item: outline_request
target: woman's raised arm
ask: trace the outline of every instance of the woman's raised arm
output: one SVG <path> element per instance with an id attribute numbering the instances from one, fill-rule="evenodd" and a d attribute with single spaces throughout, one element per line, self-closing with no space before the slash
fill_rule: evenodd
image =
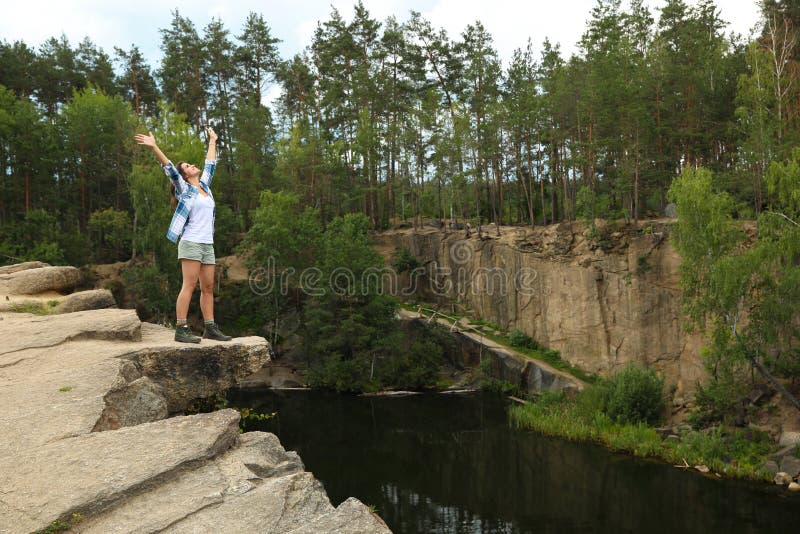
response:
<path id="1" fill-rule="evenodd" d="M 216 144 L 218 137 L 212 128 L 208 127 L 206 130 L 208 137 L 208 148 L 207 152 L 206 159 L 212 161 L 216 160 Z"/>
<path id="2" fill-rule="evenodd" d="M 150 147 L 155 154 L 160 164 L 163 166 L 167 165 L 170 161 L 157 145 L 153 134 L 150 131 L 148 135 L 141 134 L 137 134 L 134 136 L 135 140 L 138 144 Z"/>

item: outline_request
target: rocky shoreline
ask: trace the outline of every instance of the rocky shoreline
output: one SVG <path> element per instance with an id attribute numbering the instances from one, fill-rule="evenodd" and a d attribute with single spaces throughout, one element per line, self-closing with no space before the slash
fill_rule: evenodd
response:
<path id="1" fill-rule="evenodd" d="M 261 432 L 239 433 L 239 413 L 231 409 L 189 416 L 180 415 L 192 400 L 221 392 L 244 381 L 269 361 L 269 344 L 261 337 L 238 338 L 228 344 L 206 340 L 196 347 L 173 342 L 171 329 L 138 321 L 134 310 L 102 309 L 47 315 L 0 312 L 0 400 L 4 408 L 0 416 L 0 533 L 35 532 L 50 528 L 78 532 L 390 532 L 381 519 L 353 497 L 334 509 L 319 481 L 306 471 L 297 453 L 285 451 L 276 436 Z M 40 265 L 1 275 L 0 292 L 7 296 L 15 274 L 22 272 L 31 281 Z"/>

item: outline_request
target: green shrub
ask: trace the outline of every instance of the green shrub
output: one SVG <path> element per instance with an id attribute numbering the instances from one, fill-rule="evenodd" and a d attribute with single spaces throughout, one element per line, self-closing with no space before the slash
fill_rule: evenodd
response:
<path id="1" fill-rule="evenodd" d="M 143 320 L 164 324 L 174 320 L 175 299 L 180 288 L 180 282 L 175 280 L 170 284 L 170 275 L 153 265 L 131 267 L 124 272 L 124 286 L 127 294 L 131 299 L 139 317 Z"/>
<path id="2" fill-rule="evenodd" d="M 696 393 L 696 399 L 697 409 L 691 414 L 689 423 L 696 427 L 703 427 L 718 422 L 732 422 L 736 417 L 742 406 L 741 401 L 746 395 L 750 387 L 750 383 L 747 379 L 746 365 L 737 365 L 723 364 L 717 366 L 715 377 L 706 384 L 699 384 Z"/>
<path id="3" fill-rule="evenodd" d="M 509 341 L 512 346 L 517 347 L 523 347 L 532 349 L 537 350 L 541 348 L 538 342 L 530 336 L 523 332 L 515 329 L 510 332 L 508 336 Z"/>
<path id="4" fill-rule="evenodd" d="M 381 363 L 382 372 L 381 377 L 383 384 L 390 385 L 404 389 L 419 389 L 432 386 L 437 382 L 439 369 L 443 362 L 442 348 L 432 341 L 427 339 L 413 341 L 407 354 L 399 354 L 391 356 Z"/>
<path id="5" fill-rule="evenodd" d="M 664 401 L 662 396 L 663 380 L 652 370 L 645 369 L 635 364 L 629 364 L 615 374 L 603 385 L 595 387 L 604 387 L 608 389 L 604 397 L 604 412 L 612 419 L 618 422 L 634 424 L 640 422 L 655 424 L 661 420 L 664 409 Z"/>
<path id="6" fill-rule="evenodd" d="M 637 259 L 636 274 L 641 276 L 651 270 L 652 266 L 648 262 L 648 254 L 643 255 L 639 255 Z"/>
<path id="7" fill-rule="evenodd" d="M 411 252 L 407 247 L 404 247 L 395 253 L 391 261 L 391 264 L 393 268 L 398 274 L 406 271 L 411 272 L 422 264 L 419 261 Z"/>
<path id="8" fill-rule="evenodd" d="M 628 406 L 639 406 L 631 398 L 647 398 L 651 401 L 661 397 L 654 394 L 654 384 L 661 381 L 652 373 L 637 367 L 628 366 L 614 377 L 587 388 L 576 397 L 562 393 L 544 392 L 537 401 L 510 409 L 509 416 L 515 426 L 570 440 L 600 442 L 617 451 L 625 451 L 637 456 L 660 457 L 673 464 L 693 466 L 703 464 L 715 472 L 749 479 L 769 481 L 772 475 L 763 467 L 771 449 L 771 441 L 766 433 L 754 430 L 717 426 L 701 431 L 692 431 L 682 434 L 680 440 L 662 440 L 657 432 L 643 421 L 633 422 L 621 422 L 609 416 L 610 407 L 621 399 L 628 399 Z M 638 395 L 629 395 L 633 390 L 640 390 Z"/>
<path id="9" fill-rule="evenodd" d="M 370 369 L 369 362 L 363 359 L 343 358 L 340 354 L 334 353 L 329 355 L 322 361 L 310 367 L 307 377 L 309 384 L 315 388 L 329 389 L 341 393 L 359 393 L 367 391 L 375 391 L 379 389 L 378 383 L 369 379 Z"/>

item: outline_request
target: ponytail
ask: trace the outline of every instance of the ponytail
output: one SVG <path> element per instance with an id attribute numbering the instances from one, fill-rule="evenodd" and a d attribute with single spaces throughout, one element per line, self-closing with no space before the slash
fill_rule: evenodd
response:
<path id="1" fill-rule="evenodd" d="M 170 186 L 170 196 L 172 209 L 174 210 L 177 208 L 178 202 L 176 195 L 176 190 L 175 186 L 171 181 Z M 181 178 L 185 180 L 181 167 L 184 162 L 180 160 L 175 167 L 181 177 Z"/>
<path id="2" fill-rule="evenodd" d="M 170 196 L 172 209 L 175 210 L 177 207 L 178 203 L 177 199 L 175 195 L 176 191 L 174 184 L 170 183 Z"/>

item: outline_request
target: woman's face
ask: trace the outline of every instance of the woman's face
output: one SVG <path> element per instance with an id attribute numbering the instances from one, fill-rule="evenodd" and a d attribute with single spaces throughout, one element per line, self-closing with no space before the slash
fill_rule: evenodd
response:
<path id="1" fill-rule="evenodd" d="M 194 177 L 199 176 L 200 170 L 194 164 L 186 163 L 182 163 L 178 169 L 179 173 L 186 179 Z"/>

